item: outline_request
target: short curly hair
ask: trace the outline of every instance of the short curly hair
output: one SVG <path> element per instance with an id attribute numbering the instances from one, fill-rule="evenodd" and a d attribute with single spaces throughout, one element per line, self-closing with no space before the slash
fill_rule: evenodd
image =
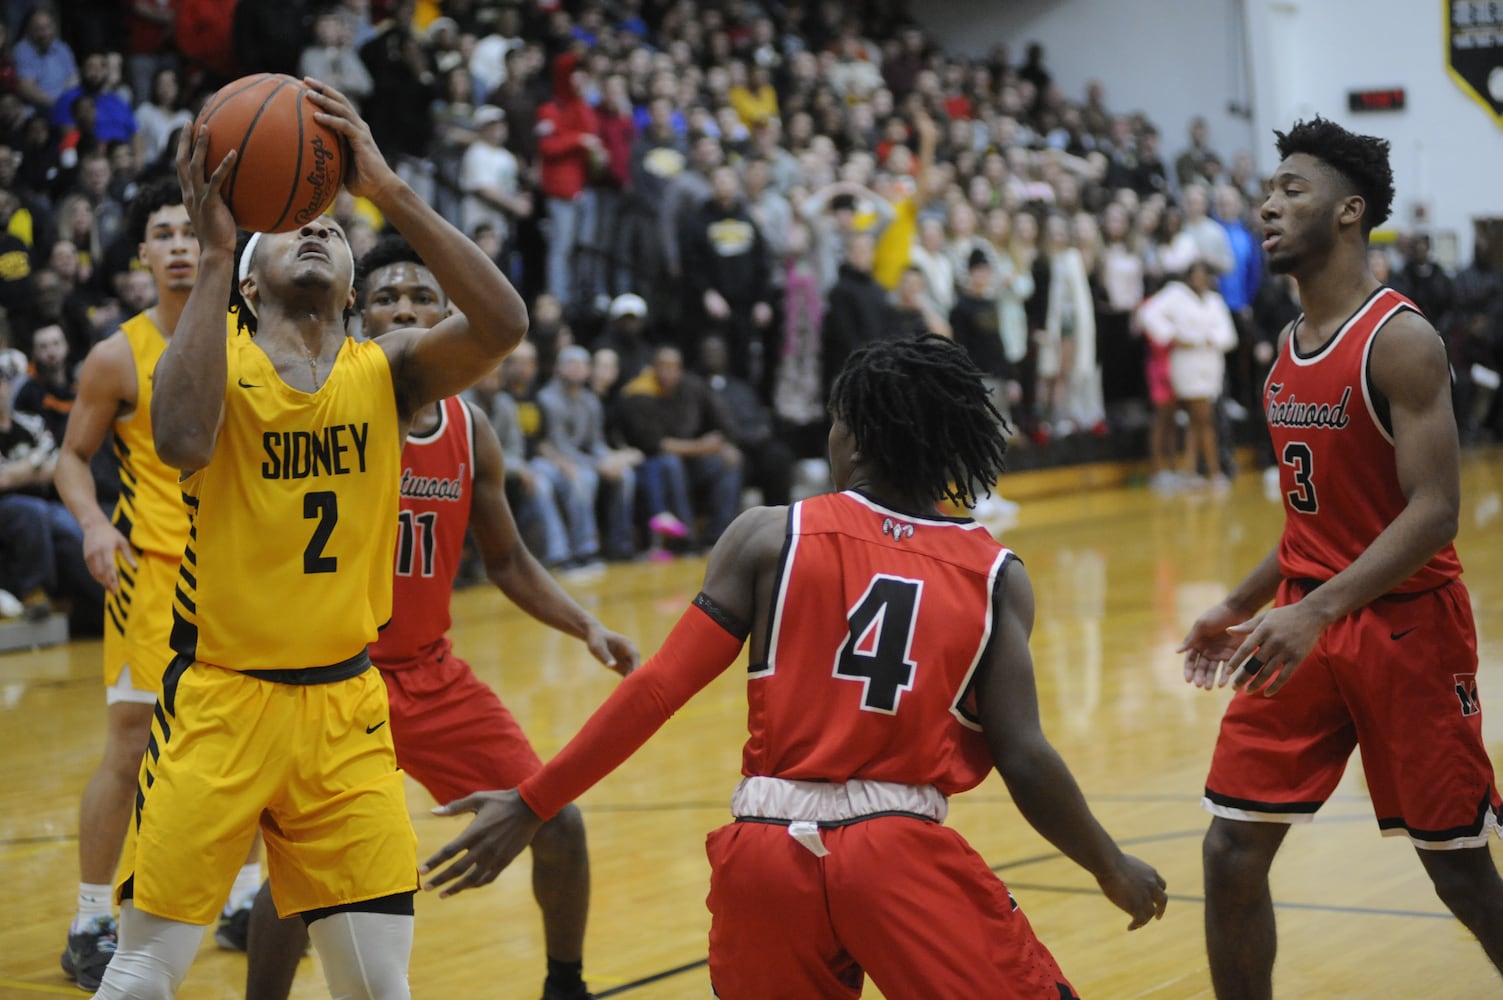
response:
<path id="1" fill-rule="evenodd" d="M 1393 175 L 1389 160 L 1390 143 L 1382 138 L 1357 134 L 1317 115 L 1312 121 L 1298 121 L 1287 133 L 1275 130 L 1278 152 L 1281 159 L 1300 153 L 1313 157 L 1342 176 L 1363 199 L 1366 205 L 1362 221 L 1364 235 L 1388 219 L 1395 194 Z"/>

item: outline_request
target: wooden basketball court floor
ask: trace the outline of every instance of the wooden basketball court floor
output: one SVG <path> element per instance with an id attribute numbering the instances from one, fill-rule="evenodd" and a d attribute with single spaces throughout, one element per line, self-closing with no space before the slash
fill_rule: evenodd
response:
<path id="1" fill-rule="evenodd" d="M 1262 556 L 1276 538 L 1282 514 L 1251 473 L 1227 497 L 1158 497 L 1144 489 L 1110 489 L 1028 501 L 1003 537 L 1024 557 L 1039 597 L 1034 649 L 1045 727 L 1109 831 L 1166 875 L 1172 900 L 1164 920 L 1132 934 L 1093 882 L 1023 823 L 997 777 L 952 804 L 951 820 L 1010 885 L 1036 929 L 1085 998 L 1210 998 L 1203 942 L 1200 839 L 1208 820 L 1197 803 L 1226 694 L 1187 688 L 1174 648 L 1191 620 Z M 707 997 L 704 834 L 726 820 L 744 732 L 743 679 L 734 668 L 687 706 L 636 758 L 583 799 L 593 861 L 593 905 L 586 951 L 588 980 L 599 995 L 645 1000 Z M 1276 975 L 1278 996 L 1447 998 L 1498 995 L 1503 987 L 1473 940 L 1437 901 L 1407 841 L 1379 837 L 1355 756 L 1339 791 L 1311 826 L 1294 829 L 1272 874 L 1281 945 Z M 75 895 L 77 800 L 102 746 L 104 719 L 96 642 L 0 657 L 0 839 L 0 998 L 79 995 L 56 964 Z M 411 983 L 419 998 L 536 998 L 545 963 L 525 860 L 489 888 L 446 900 L 419 898 Z M 501 692 L 545 758 L 555 752 L 614 684 L 578 643 L 536 626 L 489 589 L 471 589 L 455 599 L 455 646 Z M 1466 455 L 1460 546 L 1481 632 L 1482 692 L 1492 700 L 1503 686 L 1503 449 Z M 702 559 L 613 568 L 603 578 L 571 587 L 602 619 L 652 650 L 699 587 Z M 242 997 L 244 956 L 216 950 L 211 934 L 179 995 L 185 1000 Z M 430 817 L 427 793 L 409 783 L 411 811 L 425 853 L 460 831 L 462 820 Z M 1503 701 L 1489 701 L 1486 732 L 1494 761 L 1503 765 Z M 295 998 L 326 997 L 315 958 L 300 965 Z"/>

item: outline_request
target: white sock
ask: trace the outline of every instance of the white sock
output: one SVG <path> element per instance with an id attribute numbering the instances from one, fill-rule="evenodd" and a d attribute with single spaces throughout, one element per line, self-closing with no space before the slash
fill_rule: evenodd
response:
<path id="1" fill-rule="evenodd" d="M 223 912 L 226 916 L 232 914 L 237 910 L 252 905 L 263 881 L 259 862 L 245 864 L 240 870 L 233 884 L 229 899 Z"/>
<path id="2" fill-rule="evenodd" d="M 71 927 L 71 933 L 80 933 L 86 925 L 98 916 L 108 917 L 112 914 L 113 894 L 113 886 L 109 884 L 100 884 L 80 883 L 77 904 L 77 911 Z"/>

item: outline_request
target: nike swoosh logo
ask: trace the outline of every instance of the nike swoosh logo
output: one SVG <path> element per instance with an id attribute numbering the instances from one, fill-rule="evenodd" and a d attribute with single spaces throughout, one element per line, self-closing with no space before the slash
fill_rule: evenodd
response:
<path id="1" fill-rule="evenodd" d="M 386 720 L 383 720 L 372 726 L 368 726 L 365 730 L 367 734 L 371 734 L 375 732 L 380 728 L 385 725 Z"/>
<path id="2" fill-rule="evenodd" d="M 1416 630 L 1417 626 L 1396 632 L 1391 632 L 1390 636 L 1391 640 L 1398 640 Z"/>
<path id="3" fill-rule="evenodd" d="M 258 384 L 247 383 L 242 377 L 237 380 L 239 387 L 249 389 L 263 387 Z"/>

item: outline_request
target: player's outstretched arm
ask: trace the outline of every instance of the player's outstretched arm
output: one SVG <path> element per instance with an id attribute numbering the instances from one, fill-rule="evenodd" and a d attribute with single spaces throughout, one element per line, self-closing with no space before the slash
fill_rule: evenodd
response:
<path id="1" fill-rule="evenodd" d="M 519 608 L 542 623 L 584 641 L 599 662 L 625 676 L 637 668 L 641 657 L 631 640 L 608 629 L 581 607 L 524 546 L 505 495 L 505 468 L 501 443 L 488 419 L 471 407 L 475 439 L 474 495 L 470 523 L 488 578 Z"/>
<path id="2" fill-rule="evenodd" d="M 124 335 L 118 331 L 91 348 L 79 372 L 77 397 L 70 413 L 53 478 L 58 493 L 84 532 L 84 556 L 91 575 L 111 592 L 119 587 L 114 555 L 119 550 L 128 565 L 135 567 L 134 551 L 100 507 L 90 464 L 120 411 L 126 391 L 125 380 L 136 381 L 131 353 Z"/>
<path id="3" fill-rule="evenodd" d="M 238 153 L 230 150 L 211 176 L 205 172 L 209 130 L 205 125 L 194 136 L 192 128 L 182 129 L 176 161 L 185 204 L 201 247 L 197 278 L 169 343 L 155 369 L 151 414 L 155 447 L 164 464 L 188 473 L 206 466 L 213 455 L 223 411 L 227 368 L 225 317 L 233 278 L 236 225 L 221 191 Z"/>
<path id="4" fill-rule="evenodd" d="M 642 668 L 624 680 L 562 751 L 515 790 L 479 792 L 434 809 L 438 815 L 477 814 L 463 833 L 424 863 L 420 870 L 425 890 L 442 888 L 443 897 L 490 883 L 527 845 L 538 826 L 622 764 L 654 734 L 676 710 L 737 660 L 749 629 L 757 584 L 777 559 L 787 517 L 776 508 L 753 508 L 735 520 L 712 550 L 703 589 L 661 646 Z"/>
<path id="5" fill-rule="evenodd" d="M 1092 814 L 1074 778 L 1041 730 L 1031 654 L 1028 643 L 1034 616 L 1034 595 L 1023 565 L 1013 559 L 1005 571 L 997 617 L 997 630 L 986 654 L 978 690 L 981 721 L 996 766 L 1024 818 L 1047 840 L 1096 877 L 1105 896 L 1131 916 L 1130 931 L 1163 914 L 1167 903 L 1164 879 L 1148 864 L 1124 854 Z"/>
<path id="6" fill-rule="evenodd" d="M 370 199 L 396 229 L 412 244 L 447 294 L 457 313 L 425 331 L 402 331 L 381 340 L 392 362 L 399 404 L 407 417 L 423 406 L 469 387 L 519 344 L 529 325 L 524 302 L 486 253 L 438 214 L 391 170 L 374 141 L 368 127 L 348 99 L 323 82 L 308 78 L 319 121 L 338 132 L 347 141 L 352 157 L 346 173 L 346 186 L 352 193 Z"/>

